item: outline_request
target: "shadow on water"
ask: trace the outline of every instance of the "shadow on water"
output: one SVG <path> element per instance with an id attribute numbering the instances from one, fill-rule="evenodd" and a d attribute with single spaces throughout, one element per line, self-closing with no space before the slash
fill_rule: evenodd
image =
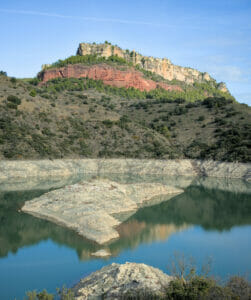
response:
<path id="1" fill-rule="evenodd" d="M 160 182 L 179 187 L 184 189 L 184 193 L 160 204 L 140 209 L 126 221 L 117 228 L 121 238 L 109 244 L 112 255 L 117 255 L 125 248 L 135 248 L 143 242 L 151 242 L 157 240 L 164 240 L 176 232 L 184 230 L 194 225 L 198 225 L 207 230 L 214 230 L 218 231 L 229 230 L 235 226 L 251 224 L 251 206 L 249 185 L 243 181 L 223 180 L 216 179 L 178 177 L 138 176 L 129 175 L 125 176 L 114 175 L 110 174 L 101 176 L 117 181 L 127 183 L 138 181 Z M 99 250 L 99 246 L 84 239 L 74 232 L 52 223 L 30 216 L 19 211 L 24 202 L 40 196 L 52 189 L 59 188 L 67 184 L 76 182 L 82 179 L 89 179 L 94 175 L 89 175 L 84 178 L 75 177 L 60 181 L 27 183 L 0 185 L 0 227 L 0 257 L 4 257 L 10 253 L 15 253 L 22 247 L 36 244 L 43 240 L 52 239 L 56 244 L 65 245 L 75 249 L 80 260 L 90 260 L 92 252 Z M 21 190 L 29 186 L 31 190 Z"/>

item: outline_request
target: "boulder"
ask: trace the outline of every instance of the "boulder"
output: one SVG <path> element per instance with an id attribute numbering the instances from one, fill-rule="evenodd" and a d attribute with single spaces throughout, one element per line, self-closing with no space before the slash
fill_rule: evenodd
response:
<path id="1" fill-rule="evenodd" d="M 173 279 L 173 277 L 169 276 L 158 269 L 144 264 L 130 263 L 120 264 L 122 265 L 114 263 L 104 267 L 100 270 L 93 273 L 87 277 L 81 279 L 79 283 L 73 287 L 74 299 L 80 300 L 93 299 L 122 299 L 126 296 L 132 296 L 141 295 L 140 299 L 144 299 L 144 296 L 148 295 L 155 296 L 160 296 L 164 294 L 165 290 Z"/>

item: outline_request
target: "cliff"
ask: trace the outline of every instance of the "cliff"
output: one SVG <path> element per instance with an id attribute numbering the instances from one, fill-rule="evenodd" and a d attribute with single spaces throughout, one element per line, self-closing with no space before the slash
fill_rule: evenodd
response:
<path id="1" fill-rule="evenodd" d="M 112 45 L 109 43 L 98 44 L 80 43 L 77 54 L 82 56 L 87 55 L 96 55 L 99 57 L 103 57 L 107 58 L 113 55 L 116 55 L 124 59 L 128 62 L 133 64 L 134 66 L 138 66 L 146 70 L 157 74 L 170 81 L 174 80 L 178 80 L 186 83 L 187 84 L 192 84 L 195 82 L 204 82 L 215 81 L 208 73 L 204 72 L 204 73 L 192 68 L 178 66 L 173 64 L 169 59 L 165 58 L 159 58 L 144 56 L 134 51 L 124 50 L 117 46 Z M 228 91 L 224 83 L 220 83 L 218 88 L 224 92 Z"/>
<path id="2" fill-rule="evenodd" d="M 126 67 L 122 70 L 105 64 L 94 65 L 90 66 L 82 64 L 70 64 L 60 68 L 54 68 L 45 70 L 39 74 L 40 79 L 44 82 L 56 78 L 67 78 L 71 77 L 76 78 L 90 78 L 96 80 L 102 80 L 104 84 L 113 86 L 118 87 L 123 87 L 128 88 L 133 87 L 142 91 L 148 91 L 161 87 L 166 90 L 172 90 L 183 91 L 180 87 L 176 85 L 170 85 L 166 83 L 162 82 L 156 82 L 150 79 L 146 79 L 141 72 L 134 70 L 134 68 Z"/>

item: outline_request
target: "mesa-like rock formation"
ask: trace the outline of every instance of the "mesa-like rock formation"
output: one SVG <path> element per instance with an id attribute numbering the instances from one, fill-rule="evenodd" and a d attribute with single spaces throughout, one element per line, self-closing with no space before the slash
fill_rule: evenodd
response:
<path id="1" fill-rule="evenodd" d="M 152 80 L 144 78 L 143 74 L 140 72 L 128 67 L 124 70 L 119 69 L 105 64 L 94 65 L 90 66 L 82 64 L 69 64 L 64 67 L 58 68 L 46 69 L 39 74 L 40 79 L 44 82 L 56 78 L 90 78 L 96 80 L 102 80 L 104 84 L 113 86 L 118 87 L 123 87 L 128 88 L 132 87 L 138 89 L 142 91 L 149 91 L 157 88 L 157 86 L 170 91 L 173 90 L 182 91 L 181 87 L 174 85 L 170 85 L 166 83 L 162 82 L 156 82 Z"/>
<path id="2" fill-rule="evenodd" d="M 25 212 L 40 218 L 48 220 L 76 231 L 82 236 L 99 244 L 103 244 L 113 239 L 119 238 L 119 232 L 114 228 L 123 222 L 127 218 L 134 213 L 141 207 L 155 204 L 169 199 L 183 192 L 183 190 L 165 185 L 157 183 L 120 184 L 116 182 L 105 180 L 94 180 L 89 182 L 85 181 L 56 190 L 47 193 L 26 203 L 21 210 Z"/>
<path id="3" fill-rule="evenodd" d="M 157 297 L 163 296 L 165 289 L 173 279 L 173 277 L 169 276 L 158 269 L 144 264 L 130 263 L 128 262 L 122 265 L 114 263 L 103 268 L 80 280 L 78 284 L 73 287 L 74 299 L 80 300 L 93 299 L 122 299 L 127 296 L 134 296 L 136 300 L 139 292 L 142 297 L 149 295 Z"/>
<path id="4" fill-rule="evenodd" d="M 186 83 L 187 84 L 192 84 L 195 82 L 202 82 L 215 81 L 209 74 L 205 72 L 201 72 L 195 69 L 191 68 L 178 66 L 173 64 L 169 59 L 165 58 L 159 58 L 144 56 L 134 51 L 124 50 L 117 46 L 111 45 L 110 43 L 96 44 L 84 43 L 80 43 L 77 53 L 79 55 L 96 55 L 99 57 L 103 57 L 107 58 L 113 55 L 116 55 L 124 59 L 135 66 L 137 65 L 146 70 L 157 74 L 168 80 L 178 80 Z M 220 83 L 217 88 L 225 92 L 228 91 L 224 83 Z"/>

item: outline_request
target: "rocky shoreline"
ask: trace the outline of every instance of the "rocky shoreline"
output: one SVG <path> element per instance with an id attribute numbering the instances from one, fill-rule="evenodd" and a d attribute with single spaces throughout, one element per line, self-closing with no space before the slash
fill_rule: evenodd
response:
<path id="1" fill-rule="evenodd" d="M 160 160 L 138 159 L 67 159 L 65 160 L 47 160 L 13 161 L 0 161 L 0 181 L 2 182 L 14 180 L 22 180 L 26 178 L 37 177 L 41 178 L 58 177 L 65 177 L 80 174 L 87 174 L 91 173 L 98 174 L 112 173 L 117 174 L 126 174 L 126 173 L 142 175 L 146 174 L 151 175 L 190 176 L 194 177 L 199 176 L 226 178 L 238 178 L 251 181 L 251 163 L 236 163 L 213 161 L 191 160 L 187 159 L 175 160 Z"/>

